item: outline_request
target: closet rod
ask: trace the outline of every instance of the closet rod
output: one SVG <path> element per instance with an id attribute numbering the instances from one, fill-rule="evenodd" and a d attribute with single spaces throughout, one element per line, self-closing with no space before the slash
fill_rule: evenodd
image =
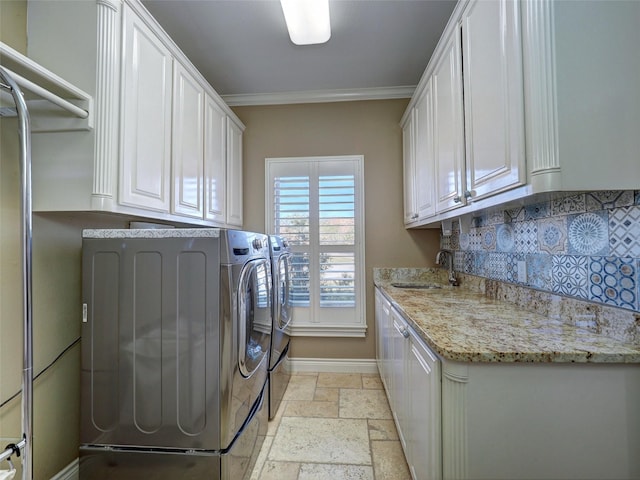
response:
<path id="1" fill-rule="evenodd" d="M 89 114 L 87 111 L 60 97 L 31 81 L 5 67 L 4 66 L 5 71 L 12 76 L 14 80 L 19 86 L 68 111 L 79 118 L 87 118 Z"/>
<path id="2" fill-rule="evenodd" d="M 14 455 L 16 455 L 16 449 L 14 448 L 6 448 L 4 452 L 0 453 L 0 462 L 1 462 L 9 458 Z M 16 444 L 15 445 L 16 448 L 22 450 L 26 444 L 26 440 L 22 439 L 21 441 Z"/>
<path id="3" fill-rule="evenodd" d="M 22 289 L 23 293 L 22 306 L 24 319 L 23 324 L 23 364 L 22 387 L 22 423 L 24 444 L 22 462 L 22 479 L 27 480 L 33 479 L 33 461 L 32 454 L 33 434 L 32 430 L 33 420 L 33 326 L 32 303 L 32 202 L 30 120 L 29 113 L 22 93 L 18 85 L 2 66 L 0 66 L 0 79 L 3 83 L 2 87 L 9 89 L 15 102 L 19 125 L 20 162 L 21 218 L 22 256 Z"/>

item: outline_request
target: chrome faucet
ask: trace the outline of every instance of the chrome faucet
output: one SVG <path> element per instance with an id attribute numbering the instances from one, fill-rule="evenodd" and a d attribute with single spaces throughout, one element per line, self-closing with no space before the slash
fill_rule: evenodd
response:
<path id="1" fill-rule="evenodd" d="M 448 260 L 448 266 L 449 274 L 448 281 L 450 285 L 455 286 L 459 285 L 457 280 L 453 266 L 453 251 L 444 249 L 438 251 L 436 255 L 436 259 L 435 260 L 437 265 L 443 265 L 442 260 L 444 254 Z"/>

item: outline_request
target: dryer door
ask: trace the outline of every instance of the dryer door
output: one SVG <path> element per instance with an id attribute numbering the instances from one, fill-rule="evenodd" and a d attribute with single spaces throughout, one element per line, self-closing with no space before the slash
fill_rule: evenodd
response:
<path id="1" fill-rule="evenodd" d="M 271 281 L 270 262 L 267 258 L 249 261 L 245 266 L 241 274 L 238 287 L 239 331 L 239 368 L 242 375 L 247 378 L 255 372 L 268 357 L 272 325 L 271 306 Z"/>

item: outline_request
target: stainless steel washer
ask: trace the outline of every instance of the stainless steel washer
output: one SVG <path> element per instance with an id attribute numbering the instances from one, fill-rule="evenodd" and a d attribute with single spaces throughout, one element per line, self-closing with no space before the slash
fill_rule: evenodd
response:
<path id="1" fill-rule="evenodd" d="M 161 230 L 88 230 L 83 235 L 83 300 L 86 316 L 82 328 L 82 373 L 80 479 L 172 478 L 243 479 L 249 475 L 265 436 L 268 417 L 266 405 L 266 385 L 272 322 L 272 284 L 268 237 L 257 233 L 215 229 Z"/>

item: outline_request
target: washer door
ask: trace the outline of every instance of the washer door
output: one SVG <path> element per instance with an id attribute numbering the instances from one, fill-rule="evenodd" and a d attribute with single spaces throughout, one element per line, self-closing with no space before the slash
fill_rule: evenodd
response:
<path id="1" fill-rule="evenodd" d="M 239 369 L 242 375 L 246 378 L 250 377 L 268 357 L 272 325 L 271 308 L 271 282 L 270 261 L 266 259 L 251 260 L 246 264 L 240 276 L 238 290 L 239 350 Z"/>
<path id="2" fill-rule="evenodd" d="M 278 311 L 276 320 L 278 329 L 283 331 L 288 325 L 292 318 L 292 311 L 290 291 L 291 254 L 282 254 L 278 259 L 278 279 L 279 281 L 277 287 L 278 302 L 277 307 Z"/>

